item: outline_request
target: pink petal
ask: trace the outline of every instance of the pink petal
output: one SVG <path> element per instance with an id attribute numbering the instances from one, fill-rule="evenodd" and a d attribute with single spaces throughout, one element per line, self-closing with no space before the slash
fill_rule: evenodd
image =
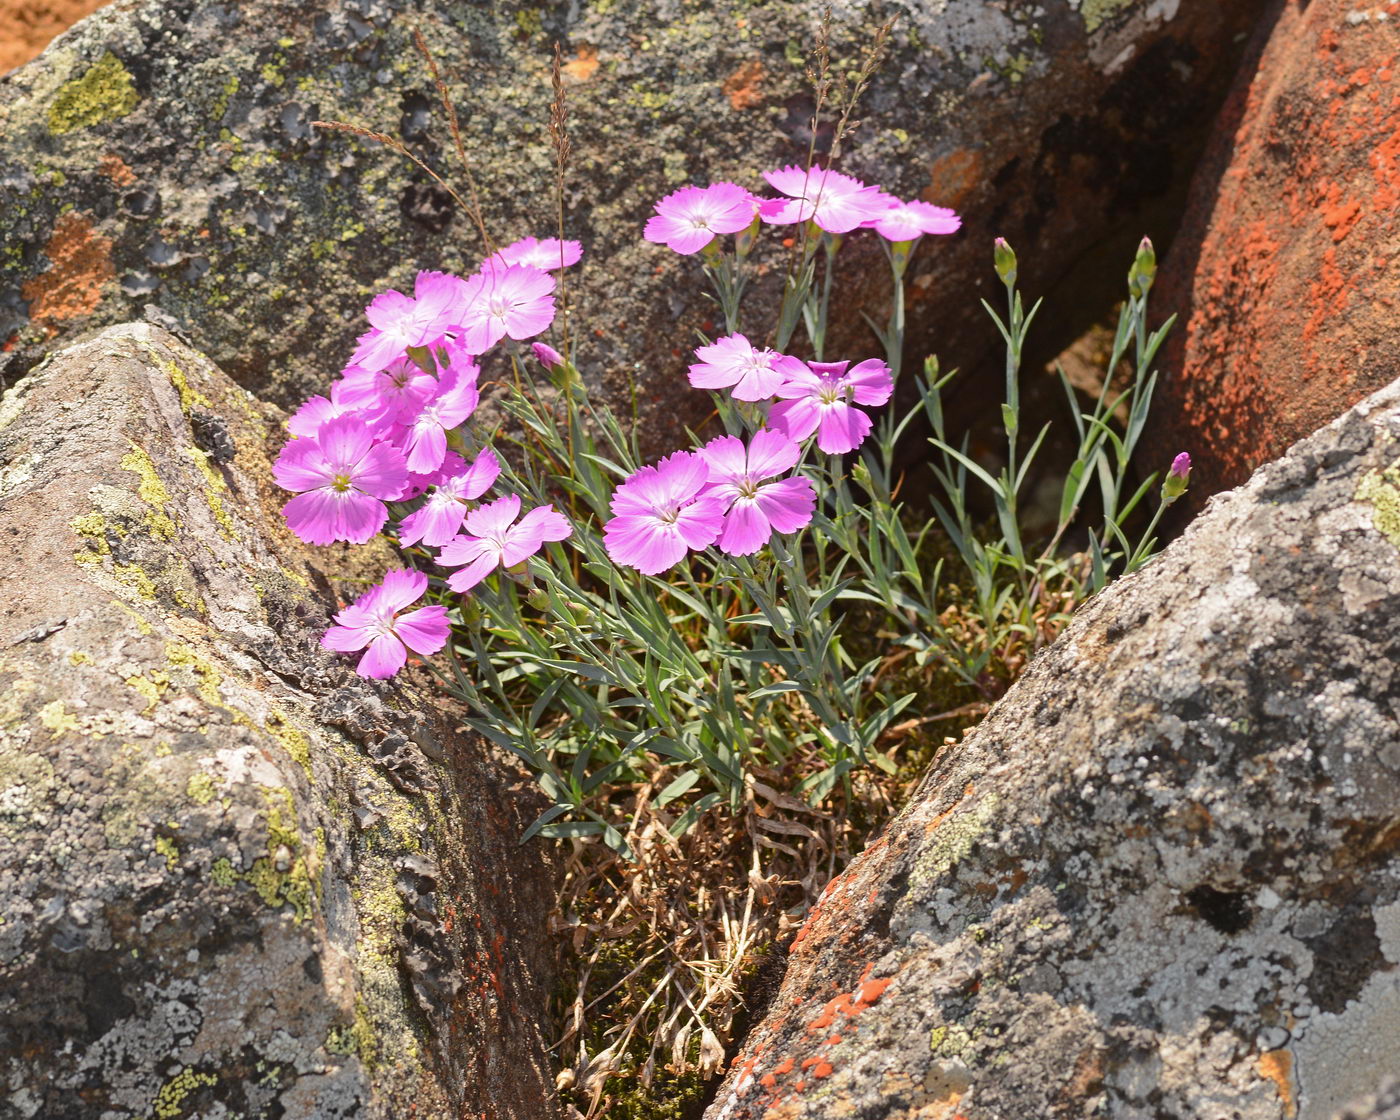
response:
<path id="1" fill-rule="evenodd" d="M 474 536 L 481 537 L 493 533 L 503 532 L 515 519 L 519 514 L 521 502 L 517 495 L 507 495 L 492 502 L 484 504 L 468 514 L 465 520 L 466 531 Z"/>
<path id="2" fill-rule="evenodd" d="M 338 652 L 353 652 L 364 648 L 370 641 L 370 629 L 361 627 L 332 626 L 326 631 L 321 640 L 322 648 Z"/>
<path id="3" fill-rule="evenodd" d="M 484 580 L 498 565 L 498 557 L 493 550 L 480 556 L 465 567 L 449 576 L 447 582 L 451 589 L 458 592 L 466 592 Z"/>
<path id="4" fill-rule="evenodd" d="M 354 469 L 367 454 L 374 441 L 368 426 L 363 419 L 352 415 L 333 418 L 321 426 L 317 439 L 327 462 L 339 472 L 355 473 Z"/>
<path id="5" fill-rule="evenodd" d="M 718 548 L 730 555 L 748 555 L 760 550 L 771 536 L 771 527 L 767 519 L 752 499 L 740 499 L 731 508 L 725 519 L 718 541 Z"/>
<path id="6" fill-rule="evenodd" d="M 792 400 L 780 401 L 772 407 L 769 416 L 769 423 L 786 433 L 792 440 L 799 441 L 807 439 L 816 430 L 821 419 L 821 407 L 814 398 L 807 397 Z"/>
<path id="7" fill-rule="evenodd" d="M 328 545 L 340 539 L 341 516 L 334 492 L 324 489 L 314 489 L 293 498 L 285 504 L 282 511 L 292 532 L 307 543 L 315 545 Z"/>
<path id="8" fill-rule="evenodd" d="M 314 440 L 303 439 L 290 442 L 284 446 L 273 467 L 274 478 L 283 489 L 297 492 L 316 489 L 331 482 L 335 473 L 326 462 L 319 446 Z"/>
<path id="9" fill-rule="evenodd" d="M 807 525 L 813 516 L 815 505 L 815 491 L 809 479 L 800 477 L 781 480 L 764 485 L 759 490 L 755 500 L 759 508 L 778 533 L 791 533 Z"/>
<path id="10" fill-rule="evenodd" d="M 340 509 L 340 523 L 342 527 L 338 538 L 354 544 L 365 544 L 382 529 L 388 518 L 388 513 L 383 501 L 354 490 L 336 495 Z"/>
<path id="11" fill-rule="evenodd" d="M 380 595 L 377 601 L 392 613 L 402 610 L 420 598 L 427 588 L 428 584 L 427 576 L 420 572 L 406 569 L 396 569 L 386 572 L 379 585 Z"/>
<path id="12" fill-rule="evenodd" d="M 860 404 L 868 406 L 881 406 L 889 400 L 893 390 L 893 379 L 889 367 L 880 359 L 868 359 L 857 364 L 845 377 L 848 384 L 852 387 L 854 400 Z"/>
<path id="13" fill-rule="evenodd" d="M 551 506 L 538 507 L 528 512 L 521 520 L 516 530 L 538 536 L 541 541 L 558 541 L 566 539 L 572 535 L 572 526 L 568 518 Z"/>
<path id="14" fill-rule="evenodd" d="M 478 497 L 491 487 L 499 476 L 501 469 L 500 463 L 493 451 L 487 449 L 479 453 L 465 473 L 461 476 L 464 484 L 461 493 L 464 498 L 471 500 Z"/>
<path id="15" fill-rule="evenodd" d="M 402 494 L 408 482 L 408 470 L 402 452 L 387 442 L 380 442 L 375 444 L 366 452 L 352 478 L 353 485 L 376 498 L 395 500 Z"/>
<path id="16" fill-rule="evenodd" d="M 373 640 L 357 665 L 356 671 L 359 676 L 371 679 L 386 679 L 395 675 L 406 664 L 406 650 L 399 638 L 392 634 L 383 634 Z"/>
<path id="17" fill-rule="evenodd" d="M 843 454 L 854 450 L 859 447 L 871 429 L 872 421 L 866 413 L 843 402 L 838 402 L 827 406 L 820 423 L 817 442 L 820 449 L 829 454 Z"/>
<path id="18" fill-rule="evenodd" d="M 435 501 L 430 499 L 424 506 L 404 519 L 400 528 L 399 538 L 402 545 L 420 543 L 434 547 L 440 547 L 450 542 L 460 528 L 466 512 L 465 506 L 457 500 Z"/>
<path id="19" fill-rule="evenodd" d="M 699 453 L 706 462 L 710 481 L 721 482 L 743 477 L 747 470 L 747 458 L 742 441 L 735 436 L 725 436 L 713 439 L 700 449 Z"/>
<path id="20" fill-rule="evenodd" d="M 395 629 L 406 646 L 419 654 L 430 655 L 439 652 L 447 642 L 449 631 L 446 607 L 439 605 L 432 605 L 409 612 L 396 620 Z"/>
<path id="21" fill-rule="evenodd" d="M 797 443 L 785 433 L 774 429 L 764 429 L 754 434 L 749 446 L 747 474 L 755 478 L 766 478 L 782 473 L 795 465 L 802 455 Z"/>

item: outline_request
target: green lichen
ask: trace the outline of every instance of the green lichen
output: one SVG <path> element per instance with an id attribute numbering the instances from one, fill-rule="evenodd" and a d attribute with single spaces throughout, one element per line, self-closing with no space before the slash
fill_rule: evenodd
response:
<path id="1" fill-rule="evenodd" d="M 188 457 L 206 480 L 205 497 L 211 513 L 219 527 L 220 532 L 228 541 L 236 540 L 235 524 L 222 499 L 221 492 L 227 491 L 227 486 L 223 479 L 211 466 L 209 453 L 194 447 L 185 448 Z"/>
<path id="2" fill-rule="evenodd" d="M 197 679 L 196 692 L 204 701 L 212 706 L 224 707 L 220 686 L 222 682 L 222 676 L 207 659 L 202 658 L 190 647 L 181 643 L 167 643 L 166 650 L 167 664 L 173 668 L 190 670 Z"/>
<path id="3" fill-rule="evenodd" d="M 235 75 L 229 77 L 220 93 L 215 99 L 211 107 L 211 114 L 215 120 L 221 120 L 226 112 L 230 100 L 238 91 L 240 87 L 240 78 Z"/>
<path id="4" fill-rule="evenodd" d="M 157 835 L 154 844 L 155 851 L 166 859 L 167 869 L 173 871 L 179 866 L 179 851 L 178 846 L 172 838 Z"/>
<path id="5" fill-rule="evenodd" d="M 60 88 L 49 109 L 48 120 L 50 132 L 59 135 L 125 116 L 134 109 L 139 100 L 132 75 L 112 52 L 108 51 L 81 76 L 68 82 Z"/>
<path id="6" fill-rule="evenodd" d="M 970 809 L 956 809 L 934 831 L 926 850 L 920 856 L 910 876 L 911 886 L 918 887 L 944 875 L 969 854 L 998 806 L 1000 798 L 994 794 L 987 794 Z"/>
<path id="7" fill-rule="evenodd" d="M 327 1036 L 326 1048 L 329 1052 L 347 1056 L 354 1053 L 368 1071 L 373 1071 L 378 1057 L 378 1042 L 365 1003 L 361 998 L 356 998 L 353 1023 L 332 1028 Z"/>
<path id="8" fill-rule="evenodd" d="M 211 802 L 216 795 L 215 785 L 211 776 L 205 773 L 197 773 L 190 777 L 186 786 L 186 794 L 193 803 L 198 806 L 204 806 Z"/>
<path id="9" fill-rule="evenodd" d="M 280 743 L 290 757 L 300 765 L 308 778 L 312 778 L 310 747 L 310 743 L 306 735 L 296 728 L 280 710 L 273 709 L 272 717 L 268 722 L 264 730 Z"/>
<path id="10" fill-rule="evenodd" d="M 276 908 L 289 904 L 293 909 L 295 921 L 300 924 L 311 915 L 313 896 L 317 895 L 306 860 L 298 855 L 301 847 L 296 827 L 296 816 L 291 792 L 283 787 L 262 787 L 267 804 L 265 815 L 268 832 L 267 848 L 268 855 L 255 860 L 251 868 L 243 877 L 268 907 Z M 325 843 L 322 835 L 318 840 L 319 846 Z M 285 861 L 286 868 L 278 866 Z"/>
<path id="11" fill-rule="evenodd" d="M 216 885 L 226 888 L 232 887 L 239 880 L 239 875 L 227 858 L 221 857 L 213 862 L 210 871 L 210 878 Z"/>
<path id="12" fill-rule="evenodd" d="M 164 511 L 164 506 L 170 499 L 169 493 L 159 475 L 149 454 L 129 440 L 131 449 L 120 461 L 120 467 L 139 475 L 138 496 L 152 509 L 146 513 L 145 520 L 153 535 L 161 539 L 170 540 L 176 536 L 176 527 L 172 520 Z"/>
<path id="13" fill-rule="evenodd" d="M 158 1092 L 154 1102 L 152 1116 L 157 1120 L 176 1120 L 185 1113 L 184 1101 L 192 1093 L 199 1089 L 217 1084 L 217 1077 L 210 1073 L 199 1072 L 185 1068 L 164 1084 Z"/>
<path id="14" fill-rule="evenodd" d="M 1400 461 L 1383 471 L 1370 471 L 1363 476 L 1354 494 L 1356 500 L 1370 504 L 1373 509 L 1372 517 L 1374 526 L 1395 548 L 1400 549 Z"/>
<path id="15" fill-rule="evenodd" d="M 1106 23 L 1111 21 L 1136 4 L 1139 0 L 1083 0 L 1080 7 L 1086 33 L 1092 34 Z"/>

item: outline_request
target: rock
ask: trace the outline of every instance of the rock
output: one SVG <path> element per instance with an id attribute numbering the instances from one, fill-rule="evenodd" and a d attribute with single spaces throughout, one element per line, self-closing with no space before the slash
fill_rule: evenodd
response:
<path id="1" fill-rule="evenodd" d="M 1277 18 L 1264 23 L 1257 67 L 1245 73 L 1224 114 L 1192 190 L 1192 203 L 1163 272 L 1162 307 L 1180 312 L 1181 324 L 1163 359 L 1155 438 L 1160 459 L 1186 447 L 1197 464 L 1192 486 L 1198 497 L 1241 483 L 1254 469 L 1400 374 L 1396 214 L 1400 201 L 1400 78 L 1396 66 L 1400 10 L 1395 4 L 1359 4 L 1344 0 L 1277 3 Z"/>
<path id="2" fill-rule="evenodd" d="M 400 0 L 170 4 L 147 0 L 107 7 L 57 40 L 40 59 L 0 80 L 0 190 L 0 333 L 11 381 L 75 328 L 133 318 L 154 302 L 239 383 L 286 407 L 323 388 L 349 357 L 368 297 L 387 286 L 409 286 L 418 267 L 472 269 L 482 252 L 472 225 L 422 172 L 371 142 L 311 127 L 321 117 L 351 121 L 399 136 L 433 165 L 460 182 L 429 74 L 408 39 L 417 20 L 450 81 L 496 240 L 554 232 L 553 165 L 546 132 L 551 44 L 562 39 L 574 152 L 567 190 L 567 234 L 583 239 L 589 255 L 571 282 L 588 368 L 630 405 L 627 378 L 641 378 L 639 406 L 659 441 L 710 410 L 704 394 L 674 396 L 695 335 L 714 315 L 694 264 L 639 239 L 653 201 L 686 182 L 733 178 L 760 189 L 762 169 L 807 159 L 812 101 L 802 72 L 822 4 L 804 0 L 671 0 L 646 8 L 608 3 L 405 4 Z M 893 56 L 870 90 L 845 168 L 911 197 L 921 195 L 967 214 L 966 231 L 925 246 L 910 271 L 910 353 L 970 369 L 996 340 L 974 298 L 945 298 L 996 287 L 988 256 L 992 236 L 1008 235 L 1023 253 L 1025 275 L 1058 295 L 1042 322 L 1083 321 L 1118 296 L 1120 264 L 1142 233 L 1170 229 L 1195 151 L 1230 77 L 1237 44 L 1266 0 L 1059 0 L 1039 6 L 897 0 Z M 844 317 L 832 347 L 868 356 L 876 346 L 857 311 L 886 315 L 888 266 L 870 234 L 843 250 Z M 837 59 L 851 62 L 873 34 L 874 18 L 860 5 L 838 5 Z M 758 294 L 777 290 L 779 266 Z"/>
<path id="3" fill-rule="evenodd" d="M 1335 1120 L 1400 1120 L 1400 1081 L 1392 1076 L 1386 1078 L 1377 1092 L 1363 1101 L 1354 1103 L 1336 1115 Z"/>
<path id="4" fill-rule="evenodd" d="M 707 1116 L 711 1120 L 830 1118 L 1207 1118 L 1324 1120 L 1400 1067 L 1400 561 L 1400 381 L 1373 396 L 1212 505 L 1162 556 L 1091 601 L 974 732 L 939 756 L 907 808 L 828 888 L 794 941 L 780 994 L 746 1042 Z"/>
<path id="5" fill-rule="evenodd" d="M 530 811 L 511 792 L 518 777 L 455 728 L 440 699 L 403 685 L 370 685 L 316 645 L 334 602 L 323 571 L 281 526 L 267 452 L 276 415 L 163 330 L 142 324 L 112 327 L 53 356 L 0 402 L 0 765 L 0 1078 L 5 1118 L 132 1116 L 398 1117 L 479 1115 L 533 1120 L 553 1114 L 541 1026 L 548 976 L 542 930 L 553 893 L 541 849 L 517 845 Z"/>

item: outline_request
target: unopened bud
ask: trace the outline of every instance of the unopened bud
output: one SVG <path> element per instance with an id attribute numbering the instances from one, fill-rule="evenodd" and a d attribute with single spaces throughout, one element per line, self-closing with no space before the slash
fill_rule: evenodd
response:
<path id="1" fill-rule="evenodd" d="M 1131 294 L 1136 298 L 1144 297 L 1153 285 L 1157 269 L 1155 250 L 1149 238 L 1144 237 L 1141 241 L 1128 276 L 1128 281 Z"/>
<path id="2" fill-rule="evenodd" d="M 532 348 L 535 357 L 547 370 L 553 370 L 564 363 L 565 359 L 561 353 L 544 342 L 534 342 Z"/>
<path id="3" fill-rule="evenodd" d="M 526 598 L 527 603 L 533 609 L 545 614 L 551 607 L 551 597 L 547 590 L 537 586 L 530 591 Z"/>
<path id="4" fill-rule="evenodd" d="M 1004 284 L 1009 286 L 1015 283 L 1017 272 L 1017 259 L 1013 249 L 1004 238 L 999 237 L 994 240 L 994 264 L 998 275 Z"/>
<path id="5" fill-rule="evenodd" d="M 1181 452 L 1174 459 L 1162 486 L 1161 494 L 1163 502 L 1168 504 L 1178 499 L 1187 490 L 1191 468 L 1191 461 L 1189 453 Z"/>
<path id="6" fill-rule="evenodd" d="M 852 468 L 852 477 L 854 481 L 864 489 L 869 490 L 871 483 L 871 476 L 868 468 L 863 460 L 858 460 Z"/>
<path id="7" fill-rule="evenodd" d="M 759 216 L 755 212 L 755 217 L 749 226 L 736 235 L 735 244 L 736 255 L 742 260 L 751 252 L 757 242 L 758 234 L 761 224 Z"/>

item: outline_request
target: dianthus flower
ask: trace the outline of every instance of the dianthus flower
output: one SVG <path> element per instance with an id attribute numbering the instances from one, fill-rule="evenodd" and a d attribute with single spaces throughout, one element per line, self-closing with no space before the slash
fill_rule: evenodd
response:
<path id="1" fill-rule="evenodd" d="M 331 399 L 319 395 L 308 398 L 286 422 L 287 429 L 294 436 L 301 438 L 313 438 L 326 421 L 347 413 L 359 411 L 355 406 L 345 406 L 335 403 Z"/>
<path id="2" fill-rule="evenodd" d="M 365 309 L 373 329 L 360 337 L 350 364 L 372 371 L 382 370 L 411 347 L 420 347 L 436 343 L 459 316 L 465 293 L 463 280 L 455 276 L 438 272 L 424 271 L 417 275 L 414 298 L 392 289 L 377 296 Z"/>
<path id="3" fill-rule="evenodd" d="M 342 378 L 332 385 L 331 400 L 341 412 L 360 411 L 371 421 L 406 422 L 420 410 L 424 402 L 437 391 L 437 380 L 406 357 L 398 357 L 381 370 L 369 370 L 352 364 L 343 371 Z"/>
<path id="4" fill-rule="evenodd" d="M 338 540 L 364 544 L 380 531 L 388 517 L 384 501 L 398 498 L 409 478 L 403 454 L 388 443 L 378 442 L 362 418 L 350 414 L 326 421 L 313 438 L 297 439 L 285 446 L 273 467 L 274 477 L 282 488 L 300 493 L 282 508 L 291 531 L 309 544 L 328 544 Z"/>
<path id="5" fill-rule="evenodd" d="M 526 237 L 500 250 L 495 256 L 503 265 L 527 265 L 547 272 L 573 265 L 581 259 L 582 253 L 581 243 L 573 240 L 561 240 L 553 238 L 540 240 L 533 237 Z"/>
<path id="6" fill-rule="evenodd" d="M 708 480 L 708 467 L 701 455 L 681 450 L 633 473 L 614 493 L 610 505 L 614 516 L 604 527 L 604 541 L 609 557 L 618 563 L 633 567 L 650 576 L 676 565 L 691 549 L 700 550 L 714 543 L 723 522 L 723 502 L 718 498 L 702 494 Z"/>
<path id="7" fill-rule="evenodd" d="M 755 433 L 747 449 L 737 437 L 726 436 L 713 439 L 698 452 L 707 464 L 709 485 L 705 496 L 719 499 L 721 508 L 726 511 L 717 546 L 729 555 L 747 555 L 759 551 L 775 531 L 782 533 L 794 532 L 810 522 L 815 506 L 815 493 L 810 481 L 804 476 L 765 482 L 796 465 L 801 453 L 797 443 L 780 431 L 765 429 Z"/>
<path id="8" fill-rule="evenodd" d="M 468 468 L 458 455 L 449 455 L 455 462 L 451 474 L 446 471 L 439 475 L 434 490 L 421 508 L 403 519 L 399 534 L 400 543 L 404 545 L 419 543 L 435 547 L 447 544 L 459 530 L 467 511 L 467 502 L 477 499 L 496 481 L 501 469 L 499 461 L 493 452 L 488 449 L 481 451 Z"/>
<path id="9" fill-rule="evenodd" d="M 336 625 L 326 630 L 321 643 L 324 648 L 340 652 L 351 652 L 366 649 L 355 670 L 361 677 L 377 679 L 392 677 L 406 662 L 408 649 L 427 656 L 441 650 L 447 641 L 449 630 L 445 607 L 438 605 L 422 607 L 399 616 L 401 611 L 420 598 L 428 585 L 428 578 L 420 572 L 405 570 L 390 570 L 381 582 L 335 615 Z"/>
<path id="10" fill-rule="evenodd" d="M 540 342 L 536 342 L 531 345 L 535 358 L 546 368 L 552 370 L 563 364 L 564 358 L 561 353 L 548 344 Z"/>
<path id="11" fill-rule="evenodd" d="M 551 506 L 533 508 L 515 523 L 521 504 L 518 496 L 508 495 L 477 508 L 466 515 L 463 525 L 466 532 L 455 537 L 444 546 L 439 555 L 439 563 L 445 566 L 466 566 L 448 577 L 447 583 L 454 591 L 465 592 L 478 584 L 498 567 L 511 568 L 540 550 L 545 542 L 562 540 L 572 535 L 569 521 Z"/>
<path id="12" fill-rule="evenodd" d="M 525 340 L 546 330 L 552 322 L 555 314 L 553 291 L 556 285 L 554 277 L 541 269 L 527 265 L 504 265 L 495 260 L 487 260 L 478 273 L 466 280 L 467 296 L 458 326 L 463 329 L 462 342 L 472 354 L 482 354 L 506 336 L 518 340 Z"/>
<path id="13" fill-rule="evenodd" d="M 877 215 L 885 192 L 836 171 L 814 167 L 808 171 L 793 164 L 777 170 L 764 172 L 764 178 L 777 190 L 790 197 L 760 201 L 760 214 L 764 221 L 779 225 L 794 224 L 811 220 L 828 232 L 844 234 L 860 226 L 864 221 Z"/>
<path id="14" fill-rule="evenodd" d="M 439 382 L 436 393 L 426 401 L 408 426 L 399 442 L 405 454 L 408 471 L 423 473 L 439 469 L 447 452 L 446 432 L 458 428 L 475 410 L 481 397 L 476 384 L 479 371 L 474 363 L 451 368 Z"/>
<path id="15" fill-rule="evenodd" d="M 741 333 L 719 338 L 715 343 L 697 348 L 695 355 L 701 362 L 689 366 L 689 380 L 692 387 L 713 389 L 728 388 L 737 400 L 758 401 L 770 398 L 788 376 L 799 371 L 804 366 L 800 360 L 769 349 L 757 350 Z"/>
<path id="16" fill-rule="evenodd" d="M 717 235 L 738 232 L 752 224 L 758 201 L 744 188 L 730 182 L 718 182 L 705 187 L 683 187 L 655 203 L 655 214 L 648 221 L 644 231 L 644 239 L 664 245 L 681 254 L 691 254 L 705 247 Z"/>
<path id="17" fill-rule="evenodd" d="M 873 228 L 885 239 L 896 243 L 914 240 L 926 234 L 951 234 L 961 227 L 961 219 L 954 211 L 917 200 L 905 202 L 893 196 L 881 193 L 880 201 L 884 208 L 862 223 L 863 228 Z"/>
<path id="18" fill-rule="evenodd" d="M 858 448 L 872 427 L 871 417 L 853 405 L 876 406 L 885 404 L 892 394 L 893 380 L 888 365 L 877 359 L 868 359 L 848 371 L 849 361 L 831 363 L 807 362 L 776 391 L 780 400 L 770 411 L 770 422 L 796 441 L 804 440 L 816 432 L 818 447 L 828 454 L 842 454 Z"/>

